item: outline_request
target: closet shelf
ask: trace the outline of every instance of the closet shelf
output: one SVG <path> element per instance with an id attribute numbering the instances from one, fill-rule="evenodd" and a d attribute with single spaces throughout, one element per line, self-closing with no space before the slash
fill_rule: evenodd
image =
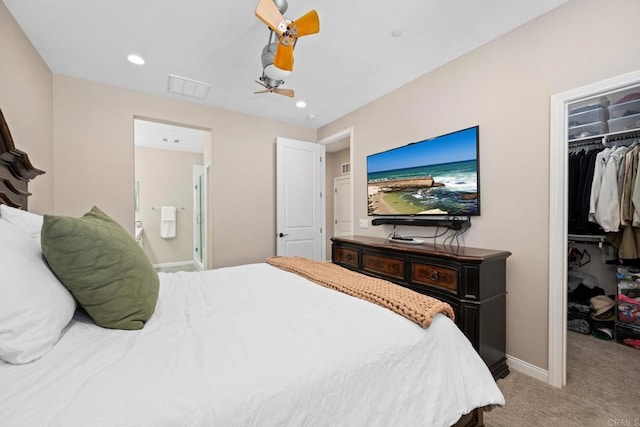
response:
<path id="1" fill-rule="evenodd" d="M 606 238 L 606 235 L 588 235 L 572 234 L 568 234 L 567 238 L 568 238 L 569 241 L 576 242 L 604 243 Z"/>
<path id="2" fill-rule="evenodd" d="M 585 137 L 572 139 L 568 140 L 570 145 L 574 145 L 577 143 L 594 143 L 601 142 L 605 146 L 607 142 L 626 139 L 629 138 L 636 138 L 640 137 L 640 127 L 635 129 L 625 130 L 616 132 L 612 132 L 603 134 L 593 135 Z"/>

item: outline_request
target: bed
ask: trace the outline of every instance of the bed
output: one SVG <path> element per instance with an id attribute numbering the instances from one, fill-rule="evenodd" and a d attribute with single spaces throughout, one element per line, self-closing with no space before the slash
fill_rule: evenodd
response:
<path id="1" fill-rule="evenodd" d="M 504 404 L 504 399 L 485 364 L 450 318 L 436 313 L 426 329 L 386 308 L 311 282 L 306 278 L 263 262 L 202 272 L 160 273 L 156 304 L 142 328 L 135 330 L 110 329 L 98 326 L 85 310 L 70 305 L 58 321 L 64 327 L 44 352 L 25 364 L 0 360 L 0 418 L 3 426 L 422 426 L 482 425 L 482 409 Z M 37 240 L 39 216 L 6 208 L 26 208 L 27 196 L 26 182 L 43 172 L 32 167 L 26 154 L 15 149 L 6 124 L 0 126 L 0 204 L 6 205 L 0 219 L 0 234 L 6 229 L 18 243 L 29 247 L 32 256 L 36 249 L 20 239 Z M 11 271 L 49 268 L 41 256 L 29 260 L 0 264 Z M 0 348 L 7 323 L 12 321 L 0 314 Z M 58 288 L 60 298 L 68 305 L 70 300 Z M 6 257 L 13 253 L 5 247 L 1 253 Z"/>

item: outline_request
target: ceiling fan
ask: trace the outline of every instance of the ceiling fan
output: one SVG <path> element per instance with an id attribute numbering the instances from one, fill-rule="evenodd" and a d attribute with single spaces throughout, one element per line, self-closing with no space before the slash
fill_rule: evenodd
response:
<path id="1" fill-rule="evenodd" d="M 256 80 L 256 82 L 265 88 L 264 90 L 254 92 L 254 94 L 267 93 L 274 93 L 290 97 L 294 97 L 294 89 L 279 88 L 280 81 L 278 81 L 277 85 L 273 86 L 266 84 L 261 81 Z"/>
<path id="2" fill-rule="evenodd" d="M 287 7 L 286 1 L 280 2 L 284 11 L 282 12 L 273 0 L 260 0 L 255 12 L 256 16 L 262 21 L 274 32 L 279 36 L 279 43 L 276 50 L 273 64 L 278 68 L 288 71 L 293 70 L 293 50 L 298 38 L 304 36 L 314 34 L 319 32 L 319 20 L 317 12 L 313 9 L 298 19 L 293 21 L 288 20 L 282 16 Z"/>
<path id="3" fill-rule="evenodd" d="M 319 33 L 319 19 L 316 11 L 312 10 L 295 21 L 288 20 L 283 15 L 288 7 L 286 0 L 259 0 L 255 13 L 257 17 L 267 25 L 270 30 L 268 43 L 263 49 L 261 57 L 263 69 L 261 77 L 256 82 L 266 89 L 254 93 L 273 93 L 293 97 L 295 92 L 291 89 L 278 88 L 284 83 L 284 79 L 290 74 L 293 68 L 293 50 L 299 37 Z M 274 40 L 277 34 L 278 40 Z"/>

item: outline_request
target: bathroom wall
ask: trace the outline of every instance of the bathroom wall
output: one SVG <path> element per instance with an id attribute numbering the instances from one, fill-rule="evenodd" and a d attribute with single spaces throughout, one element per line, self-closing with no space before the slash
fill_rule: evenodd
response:
<path id="1" fill-rule="evenodd" d="M 144 229 L 143 246 L 145 252 L 153 264 L 161 264 L 193 261 L 193 165 L 203 165 L 203 154 L 142 147 L 135 147 L 135 178 L 137 182 L 139 198 L 138 210 L 136 212 L 136 221 L 141 221 Z M 176 237 L 171 239 L 160 238 L 161 206 L 177 206 L 176 221 Z"/>

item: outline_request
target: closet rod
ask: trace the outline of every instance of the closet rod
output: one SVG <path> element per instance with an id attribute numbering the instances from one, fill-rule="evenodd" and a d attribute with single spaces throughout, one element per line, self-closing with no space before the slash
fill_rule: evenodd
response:
<path id="1" fill-rule="evenodd" d="M 619 132 L 620 133 L 610 134 L 606 136 L 605 137 L 605 141 L 608 142 L 624 140 L 629 139 L 640 138 L 640 129 L 635 129 L 635 130 Z"/>
<path id="2" fill-rule="evenodd" d="M 605 137 L 601 136 L 593 138 L 569 141 L 569 147 L 573 148 L 574 147 L 578 147 L 594 145 L 600 145 L 604 147 L 605 141 L 606 141 Z"/>

